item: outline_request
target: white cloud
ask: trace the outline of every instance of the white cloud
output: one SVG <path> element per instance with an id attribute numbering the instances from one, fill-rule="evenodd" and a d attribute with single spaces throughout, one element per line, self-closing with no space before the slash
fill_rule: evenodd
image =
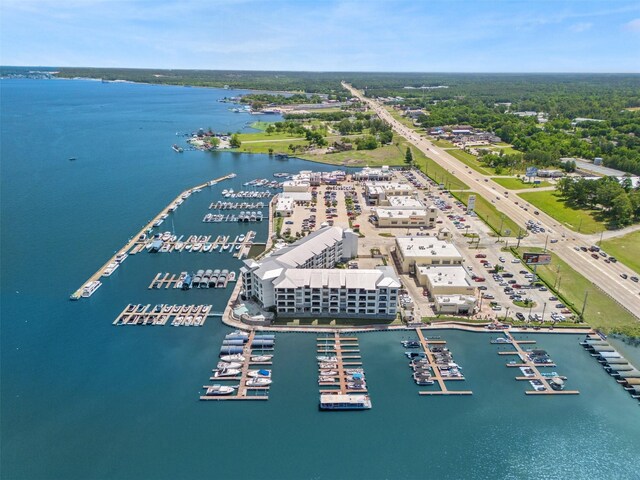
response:
<path id="1" fill-rule="evenodd" d="M 580 22 L 570 26 L 569 29 L 571 32 L 578 33 L 584 32 L 591 29 L 593 25 L 592 23 L 588 22 Z"/>
<path id="2" fill-rule="evenodd" d="M 625 30 L 636 32 L 640 33 L 640 18 L 638 18 L 631 21 L 630 21 L 624 25 Z"/>

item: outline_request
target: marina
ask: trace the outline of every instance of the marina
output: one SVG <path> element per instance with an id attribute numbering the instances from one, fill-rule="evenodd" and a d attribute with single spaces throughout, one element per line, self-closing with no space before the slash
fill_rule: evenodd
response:
<path id="1" fill-rule="evenodd" d="M 341 337 L 339 333 L 334 333 L 333 335 L 317 337 L 318 384 L 321 388 L 320 408 L 324 410 L 358 410 L 371 408 L 371 402 L 368 393 L 365 375 L 362 365 L 357 337 Z"/>
<path id="2" fill-rule="evenodd" d="M 602 364 L 604 370 L 610 375 L 615 378 L 617 383 L 621 385 L 634 398 L 640 400 L 640 371 L 607 342 L 605 335 L 589 334 L 580 344 L 594 357 Z"/>
<path id="3" fill-rule="evenodd" d="M 158 304 L 153 306 L 150 304 L 145 305 L 141 304 L 129 304 L 118 316 L 113 322 L 113 325 L 163 326 L 170 322 L 170 326 L 191 326 L 198 327 L 203 326 L 208 316 L 214 315 L 211 311 L 213 305 L 178 305 Z"/>
<path id="4" fill-rule="evenodd" d="M 426 384 L 431 378 L 431 374 L 441 390 L 424 390 L 419 392 L 419 395 L 472 395 L 473 391 L 450 390 L 444 381 L 455 380 L 464 380 L 464 377 L 457 366 L 453 367 L 441 356 L 445 351 L 447 341 L 439 339 L 429 339 L 425 337 L 421 328 L 416 328 L 416 332 L 423 351 L 423 355 L 414 358 L 422 358 L 427 361 L 421 364 L 414 360 L 414 380 L 419 384 L 420 379 L 424 378 Z M 420 370 L 430 373 L 425 377 L 415 376 L 416 372 L 420 376 Z"/>
<path id="5" fill-rule="evenodd" d="M 170 213 L 174 211 L 192 194 L 200 191 L 206 187 L 215 185 L 219 182 L 236 177 L 235 172 L 195 186 L 184 191 L 171 202 L 152 219 L 101 267 L 77 290 L 70 296 L 70 300 L 78 300 L 81 298 L 86 298 L 91 295 L 85 295 L 87 288 L 95 283 L 110 267 L 114 263 L 120 264 L 127 258 L 129 251 L 133 249 L 153 228 L 164 220 Z"/>
<path id="6" fill-rule="evenodd" d="M 557 394 L 572 395 L 578 395 L 580 392 L 576 390 L 564 390 L 566 377 L 546 373 L 542 373 L 539 368 L 556 366 L 550 359 L 545 350 L 538 349 L 524 350 L 520 344 L 535 344 L 535 340 L 517 340 L 507 331 L 503 331 L 504 338 L 508 341 L 504 342 L 514 347 L 515 351 L 505 351 L 497 352 L 501 355 L 517 355 L 521 362 L 513 361 L 513 360 L 506 364 L 507 367 L 515 368 L 519 368 L 523 376 L 517 376 L 515 380 L 522 381 L 528 381 L 534 389 L 525 391 L 525 395 L 553 395 Z"/>
<path id="7" fill-rule="evenodd" d="M 261 222 L 264 218 L 264 214 L 260 211 L 240 211 L 238 215 L 232 214 L 206 214 L 203 218 L 203 223 L 210 223 L 233 222 Z"/>
<path id="8" fill-rule="evenodd" d="M 256 231 L 250 231 L 245 234 L 237 235 L 232 241 L 231 236 L 225 235 L 218 235 L 214 240 L 212 235 L 191 235 L 185 238 L 184 236 L 178 237 L 168 232 L 161 234 L 157 234 L 152 239 L 139 243 L 131 250 L 130 254 L 136 254 L 144 250 L 153 253 L 189 252 L 198 253 L 227 253 L 232 254 L 234 258 L 242 259 L 248 255 L 256 235 Z"/>
<path id="9" fill-rule="evenodd" d="M 220 361 L 209 380 L 216 382 L 222 382 L 233 381 L 236 385 L 229 386 L 221 390 L 222 384 L 203 385 L 204 394 L 200 396 L 200 400 L 268 400 L 269 389 L 272 382 L 271 370 L 263 367 L 271 366 L 273 354 L 264 352 L 272 352 L 275 338 L 273 334 L 261 334 L 254 331 L 249 332 L 237 331 L 225 336 L 220 352 Z"/>
<path id="10" fill-rule="evenodd" d="M 252 203 L 244 202 L 228 202 L 218 201 L 210 204 L 209 209 L 220 210 L 245 210 L 262 209 L 267 207 L 269 203 L 259 202 Z"/>
<path id="11" fill-rule="evenodd" d="M 226 288 L 229 282 L 235 282 L 237 278 L 236 272 L 225 269 L 199 269 L 194 273 L 182 272 L 178 274 L 165 273 L 161 272 L 157 274 L 149 285 L 148 289 L 170 289 L 168 288 L 187 290 L 194 288 Z"/>

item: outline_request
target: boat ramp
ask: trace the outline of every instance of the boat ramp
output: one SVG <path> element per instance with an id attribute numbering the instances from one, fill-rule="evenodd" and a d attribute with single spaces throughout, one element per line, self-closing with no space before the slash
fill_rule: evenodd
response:
<path id="1" fill-rule="evenodd" d="M 205 393 L 200 396 L 200 400 L 267 400 L 271 383 L 271 370 L 263 368 L 272 364 L 272 353 L 274 349 L 275 335 L 262 333 L 236 331 L 225 336 L 220 352 L 221 360 L 226 359 L 230 361 L 222 361 L 214 371 L 210 379 L 214 385 L 203 385 Z M 217 382 L 230 382 L 238 383 L 229 389 L 229 393 L 220 393 L 220 386 Z M 240 364 L 239 368 L 233 368 L 233 363 Z M 231 367 L 225 367 L 225 363 Z"/>
<path id="2" fill-rule="evenodd" d="M 520 361 L 511 361 L 505 365 L 512 368 L 519 368 L 523 375 L 514 378 L 518 381 L 527 381 L 533 386 L 534 390 L 529 390 L 525 391 L 525 395 L 575 395 L 580 393 L 576 390 L 564 390 L 564 381 L 567 377 L 559 377 L 555 372 L 549 373 L 540 372 L 540 368 L 557 366 L 550 359 L 545 351 L 540 349 L 533 349 L 525 351 L 521 345 L 528 344 L 535 344 L 536 340 L 517 340 L 507 331 L 503 331 L 505 340 L 503 342 L 497 341 L 491 343 L 503 343 L 511 346 L 516 350 L 502 351 L 497 352 L 500 355 L 514 355 L 519 357 Z"/>

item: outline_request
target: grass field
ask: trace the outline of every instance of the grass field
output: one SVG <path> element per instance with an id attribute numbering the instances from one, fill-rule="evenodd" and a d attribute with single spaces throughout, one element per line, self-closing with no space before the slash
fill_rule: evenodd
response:
<path id="1" fill-rule="evenodd" d="M 543 191 L 539 192 L 526 192 L 517 195 L 519 196 L 572 230 L 587 234 L 597 233 L 607 228 L 605 224 L 597 219 L 598 212 L 594 210 L 581 210 L 575 209 L 569 206 L 553 191 Z"/>
<path id="2" fill-rule="evenodd" d="M 496 175 L 493 169 L 482 165 L 475 156 L 464 151 L 459 149 L 451 149 L 446 151 L 460 161 L 478 172 L 484 175 Z"/>
<path id="3" fill-rule="evenodd" d="M 434 139 L 430 136 L 430 141 L 435 145 L 438 147 L 443 148 L 454 148 L 454 146 L 451 142 L 445 141 L 447 140 Z"/>
<path id="4" fill-rule="evenodd" d="M 416 131 L 422 131 L 422 128 L 417 126 L 413 124 L 413 120 L 400 114 L 397 110 L 392 107 L 385 107 L 388 112 L 390 113 L 393 118 L 401 123 L 407 127 Z"/>
<path id="5" fill-rule="evenodd" d="M 556 277 L 560 277 L 558 292 L 567 305 L 572 307 L 580 314 L 584 300 L 585 292 L 588 292 L 586 309 L 584 313 L 584 320 L 593 327 L 608 332 L 617 332 L 636 337 L 640 336 L 640 322 L 635 317 L 583 276 L 571 268 L 568 264 L 552 253 L 552 264 L 544 266 L 538 266 L 537 274 L 548 286 L 552 287 L 558 282 Z M 538 252 L 543 250 L 541 248 L 519 248 L 519 253 L 528 252 Z"/>
<path id="6" fill-rule="evenodd" d="M 519 231 L 526 231 L 524 227 L 519 225 L 505 215 L 502 220 L 502 214 L 497 210 L 495 206 L 481 196 L 476 194 L 476 202 L 475 209 L 476 215 L 485 221 L 496 233 L 500 232 L 500 227 L 502 223 L 502 236 L 516 237 Z M 469 194 L 474 194 L 474 192 L 453 192 L 453 195 L 467 205 Z M 506 230 L 510 230 L 509 235 L 506 235 Z"/>
<path id="7" fill-rule="evenodd" d="M 512 190 L 516 190 L 532 188 L 548 187 L 552 185 L 548 182 L 542 180 L 540 184 L 535 185 L 532 183 L 527 183 L 523 182 L 520 178 L 493 177 L 492 180 L 507 189 Z"/>
<path id="8" fill-rule="evenodd" d="M 630 268 L 639 273 L 640 273 L 640 231 L 636 231 L 621 237 L 605 240 L 599 244 L 608 254 L 613 256 Z"/>

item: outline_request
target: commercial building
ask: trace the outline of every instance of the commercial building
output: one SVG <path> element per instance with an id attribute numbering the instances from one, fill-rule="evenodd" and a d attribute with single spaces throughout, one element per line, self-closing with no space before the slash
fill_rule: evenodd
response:
<path id="1" fill-rule="evenodd" d="M 437 220 L 437 213 L 433 210 L 428 209 L 424 207 L 420 208 L 406 208 L 376 207 L 374 215 L 376 226 L 380 228 L 391 227 L 433 227 Z"/>
<path id="2" fill-rule="evenodd" d="M 337 227 L 324 227 L 319 230 L 259 261 L 248 259 L 240 270 L 243 283 L 243 295 L 259 303 L 262 308 L 274 308 L 278 315 L 299 317 L 310 316 L 327 316 L 367 318 L 394 318 L 397 312 L 399 281 L 391 267 L 358 270 L 334 269 L 336 264 L 357 256 L 357 235 L 350 230 Z"/>
<path id="3" fill-rule="evenodd" d="M 379 205 L 384 203 L 388 197 L 395 196 L 411 196 L 415 197 L 417 193 L 414 187 L 407 183 L 393 182 L 366 182 L 365 184 L 364 195 L 368 203 L 372 205 Z"/>
<path id="4" fill-rule="evenodd" d="M 383 166 L 380 168 L 376 168 L 364 167 L 360 172 L 355 172 L 352 176 L 353 179 L 359 181 L 385 181 L 393 179 L 393 173 L 388 166 Z"/>
<path id="5" fill-rule="evenodd" d="M 476 302 L 476 288 L 471 285 L 466 271 L 464 267 L 460 265 L 454 266 L 425 266 L 417 267 L 416 272 L 416 278 L 419 284 L 427 289 L 429 297 L 434 303 L 435 308 L 438 313 L 466 313 L 473 312 Z"/>
<path id="6" fill-rule="evenodd" d="M 461 265 L 463 260 L 462 256 L 456 247 L 452 244 L 434 237 L 423 236 L 396 237 L 395 253 L 400 268 L 403 273 L 415 273 L 417 267 L 434 265 L 438 266 Z"/>

